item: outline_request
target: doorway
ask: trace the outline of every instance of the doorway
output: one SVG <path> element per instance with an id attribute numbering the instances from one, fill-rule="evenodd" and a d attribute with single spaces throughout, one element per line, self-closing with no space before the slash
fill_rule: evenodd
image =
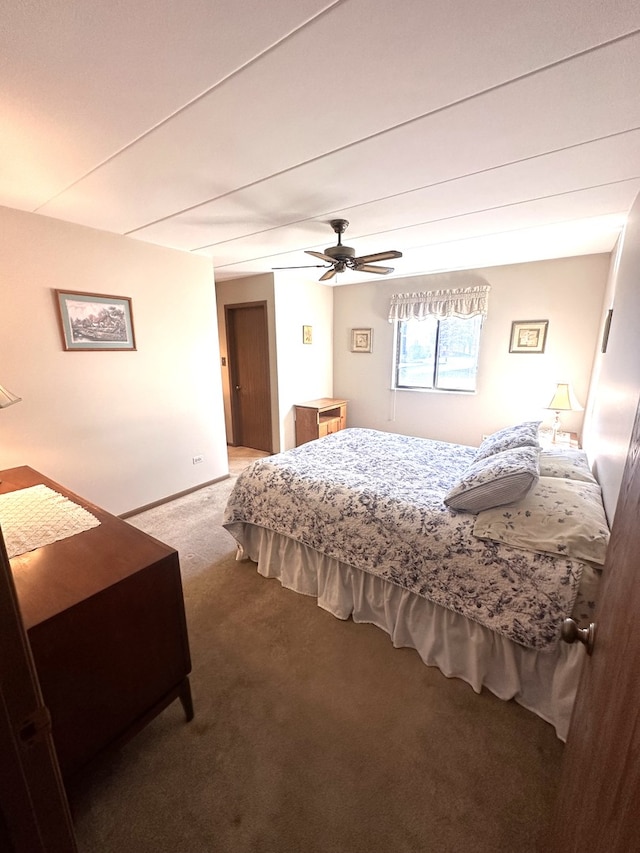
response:
<path id="1" fill-rule="evenodd" d="M 242 446 L 273 453 L 273 446 L 267 305 L 266 301 L 225 305 L 225 313 L 230 385 L 230 404 L 234 446 Z"/>

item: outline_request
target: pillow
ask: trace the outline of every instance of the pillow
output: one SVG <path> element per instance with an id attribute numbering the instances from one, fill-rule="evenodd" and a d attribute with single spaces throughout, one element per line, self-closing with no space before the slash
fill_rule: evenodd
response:
<path id="1" fill-rule="evenodd" d="M 596 484 L 554 477 L 540 477 L 537 483 L 526 496 L 516 503 L 484 511 L 477 516 L 474 526 L 474 534 L 480 538 L 493 540 L 519 548 L 603 565 L 609 538 L 609 530 L 603 506 L 600 487 Z"/>
<path id="2" fill-rule="evenodd" d="M 586 453 L 582 450 L 558 449 L 543 449 L 540 454 L 540 476 L 547 477 L 556 477 L 593 483 L 598 483 L 591 471 Z"/>
<path id="3" fill-rule="evenodd" d="M 538 450 L 532 447 L 524 447 L 501 452 L 472 463 L 462 474 L 444 498 L 444 503 L 452 509 L 470 512 L 475 512 L 513 502 L 524 496 L 539 477 Z"/>
<path id="4" fill-rule="evenodd" d="M 504 428 L 486 437 L 481 443 L 475 456 L 475 461 L 506 450 L 527 446 L 539 448 L 538 429 L 542 421 L 531 421 Z"/>

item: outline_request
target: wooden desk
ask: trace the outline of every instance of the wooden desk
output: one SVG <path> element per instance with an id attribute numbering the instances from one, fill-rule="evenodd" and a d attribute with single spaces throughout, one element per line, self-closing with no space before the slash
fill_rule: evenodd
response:
<path id="1" fill-rule="evenodd" d="M 10 562 L 22 615 L 45 702 L 52 717 L 53 737 L 63 777 L 68 778 L 101 751 L 128 739 L 178 697 L 189 720 L 194 717 L 188 677 L 191 666 L 179 564 L 177 552 L 26 466 L 0 471 L 0 494 L 42 483 L 88 510 L 101 522 L 99 526 L 13 558 Z"/>

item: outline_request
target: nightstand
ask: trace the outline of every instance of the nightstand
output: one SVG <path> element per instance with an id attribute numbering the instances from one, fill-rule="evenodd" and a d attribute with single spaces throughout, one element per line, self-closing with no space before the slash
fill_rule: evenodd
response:
<path id="1" fill-rule="evenodd" d="M 321 398 L 303 403 L 294 406 L 295 422 L 296 446 L 341 430 L 346 429 L 347 401 L 342 399 L 326 398 Z"/>
<path id="2" fill-rule="evenodd" d="M 550 429 L 539 429 L 539 439 L 540 445 L 543 450 L 560 449 L 579 449 L 580 446 L 577 432 L 558 432 L 555 443 L 552 441 L 553 431 Z"/>

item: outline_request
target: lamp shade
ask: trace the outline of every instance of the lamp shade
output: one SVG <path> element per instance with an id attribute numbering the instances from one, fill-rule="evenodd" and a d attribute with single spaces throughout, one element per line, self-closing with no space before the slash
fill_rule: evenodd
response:
<path id="1" fill-rule="evenodd" d="M 561 382 L 557 384 L 555 391 L 551 400 L 545 408 L 557 411 L 582 411 L 583 407 L 577 400 L 570 384 Z"/>
<path id="2" fill-rule="evenodd" d="M 12 405 L 22 400 L 17 396 L 10 391 L 6 389 L 0 385 L 0 408 L 5 408 Z"/>

